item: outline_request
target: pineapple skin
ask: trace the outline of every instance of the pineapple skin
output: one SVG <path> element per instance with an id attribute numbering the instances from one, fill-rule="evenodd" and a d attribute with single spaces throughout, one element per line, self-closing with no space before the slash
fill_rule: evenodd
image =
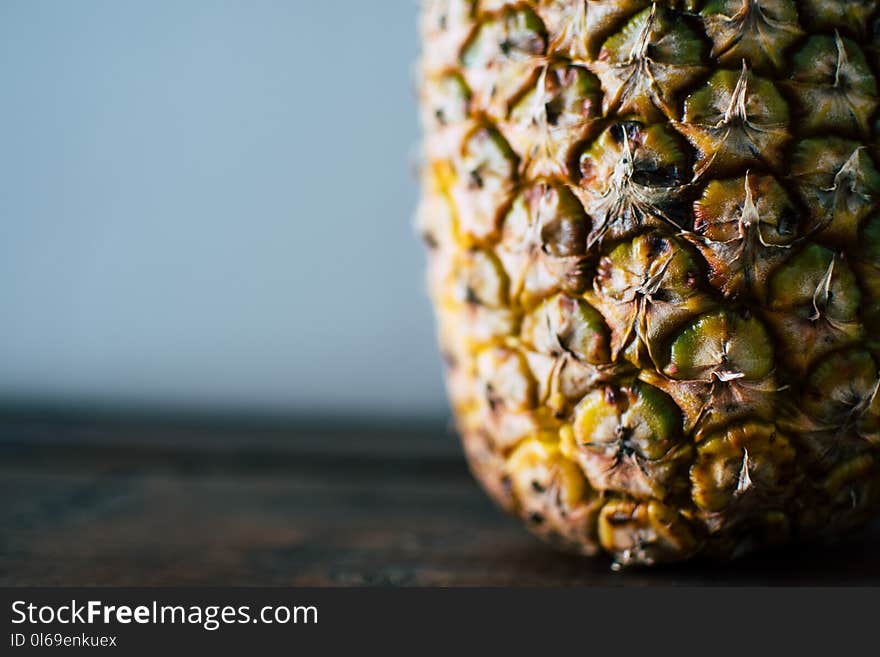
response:
<path id="1" fill-rule="evenodd" d="M 522 518 L 531 531 L 563 548 L 590 555 L 606 552 L 620 565 L 655 564 L 703 555 L 723 559 L 795 541 L 833 539 L 872 520 L 880 502 L 880 232 L 876 72 L 880 71 L 880 2 L 869 0 L 528 0 L 428 0 L 422 5 L 419 83 L 424 139 L 419 227 L 428 247 L 428 278 L 455 419 L 473 472 L 497 504 Z"/>

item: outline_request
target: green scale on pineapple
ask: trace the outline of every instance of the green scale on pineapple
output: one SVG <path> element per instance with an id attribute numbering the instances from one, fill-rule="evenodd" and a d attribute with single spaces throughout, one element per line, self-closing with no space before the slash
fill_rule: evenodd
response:
<path id="1" fill-rule="evenodd" d="M 651 564 L 704 554 L 724 558 L 787 542 L 836 537 L 871 520 L 880 500 L 880 206 L 877 75 L 880 58 L 880 2 L 869 0 L 724 0 L 648 2 L 643 0 L 434 0 L 423 3 L 420 91 L 424 130 L 423 194 L 418 220 L 429 249 L 429 287 L 436 309 L 451 401 L 472 469 L 494 499 L 546 539 L 583 554 L 610 553 L 619 564 Z"/>

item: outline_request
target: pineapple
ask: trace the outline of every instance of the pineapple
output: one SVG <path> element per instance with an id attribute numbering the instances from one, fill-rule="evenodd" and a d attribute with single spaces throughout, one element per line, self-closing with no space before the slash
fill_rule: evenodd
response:
<path id="1" fill-rule="evenodd" d="M 880 64 L 880 0 L 427 0 L 422 13 L 423 54 L 419 74 L 424 141 L 423 192 L 418 221 L 429 251 L 429 287 L 437 314 L 450 398 L 472 470 L 493 498 L 541 536 L 564 548 L 589 555 L 607 553 L 621 566 L 681 560 L 700 555 L 726 559 L 787 542 L 833 538 L 870 520 L 880 501 L 880 162 L 877 75 Z"/>

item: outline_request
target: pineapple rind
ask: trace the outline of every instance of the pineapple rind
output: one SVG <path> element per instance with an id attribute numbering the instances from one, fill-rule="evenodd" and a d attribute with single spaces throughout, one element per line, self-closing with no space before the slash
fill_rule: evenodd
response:
<path id="1" fill-rule="evenodd" d="M 877 75 L 880 65 L 880 1 L 865 0 L 423 0 L 420 87 L 424 141 L 423 192 L 417 220 L 428 247 L 429 288 L 436 310 L 451 402 L 472 471 L 499 505 L 523 518 L 530 530 L 565 549 L 589 555 L 607 552 L 621 565 L 651 564 L 704 554 L 726 559 L 786 542 L 834 538 L 874 518 L 880 503 L 880 158 Z"/>

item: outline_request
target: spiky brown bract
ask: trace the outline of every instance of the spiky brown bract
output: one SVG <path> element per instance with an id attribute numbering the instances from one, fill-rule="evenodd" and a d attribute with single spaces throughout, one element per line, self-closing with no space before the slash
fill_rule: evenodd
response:
<path id="1" fill-rule="evenodd" d="M 871 0 L 530 0 L 426 1 L 422 17 L 421 95 L 425 133 L 421 229 L 429 246 L 430 288 L 437 312 L 451 400 L 473 470 L 493 497 L 544 537 L 588 555 L 607 550 L 621 564 L 648 564 L 706 554 L 727 557 L 791 541 L 836 536 L 871 519 L 880 498 L 880 339 L 880 188 L 876 76 L 880 62 L 878 2 Z"/>

